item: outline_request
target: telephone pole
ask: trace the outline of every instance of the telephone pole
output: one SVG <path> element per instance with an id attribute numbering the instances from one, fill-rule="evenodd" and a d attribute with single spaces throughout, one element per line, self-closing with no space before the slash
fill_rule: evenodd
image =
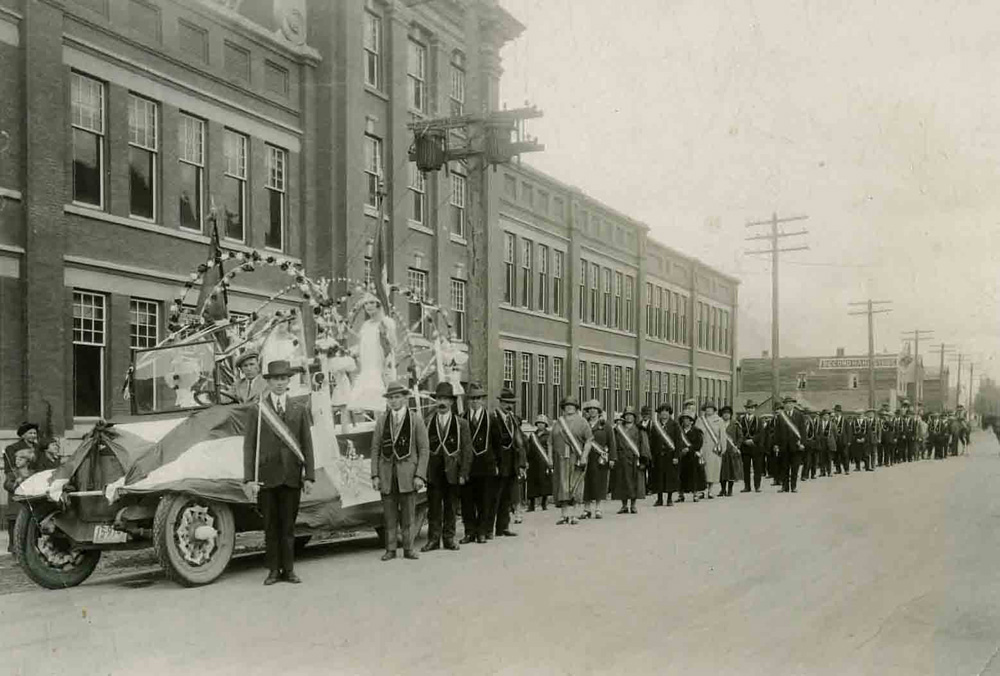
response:
<path id="1" fill-rule="evenodd" d="M 948 381 L 945 377 L 945 373 L 944 369 L 945 363 L 945 353 L 951 354 L 955 350 L 955 345 L 951 344 L 941 343 L 930 347 L 940 351 L 940 369 L 939 373 L 940 391 L 940 405 L 942 413 L 946 409 L 947 403 L 947 393 Z"/>
<path id="2" fill-rule="evenodd" d="M 808 230 L 801 230 L 793 232 L 779 232 L 779 224 L 809 219 L 806 215 L 787 217 L 779 219 L 775 211 L 770 220 L 764 221 L 750 222 L 745 225 L 749 228 L 764 225 L 770 225 L 770 234 L 747 237 L 746 240 L 768 240 L 771 248 L 744 252 L 748 255 L 770 255 L 772 267 L 772 347 L 771 351 L 772 365 L 771 391 L 772 405 L 778 402 L 780 397 L 779 360 L 779 253 L 804 250 L 809 249 L 808 245 L 804 246 L 779 248 L 779 239 L 808 234 Z"/>
<path id="3" fill-rule="evenodd" d="M 934 331 L 917 329 L 915 331 L 903 332 L 902 337 L 905 339 L 914 339 L 914 381 L 915 385 L 914 394 L 914 400 L 913 404 L 915 408 L 917 402 L 923 401 L 923 370 L 919 358 L 919 344 L 921 335 L 931 337 Z"/>
<path id="4" fill-rule="evenodd" d="M 969 413 L 967 414 L 971 416 L 973 411 L 973 394 L 974 374 L 974 369 L 975 363 L 971 362 L 969 365 L 970 376 L 970 380 L 967 409 Z"/>
<path id="5" fill-rule="evenodd" d="M 957 407 L 961 400 L 961 375 L 963 358 L 965 355 L 959 351 L 957 360 L 958 364 L 956 375 L 956 386 L 955 407 Z"/>
<path id="6" fill-rule="evenodd" d="M 873 314 L 887 313 L 892 311 L 891 308 L 877 309 L 873 306 L 891 304 L 893 301 L 874 301 L 870 299 L 863 302 L 857 302 L 847 303 L 851 306 L 865 306 L 866 310 L 858 312 L 849 312 L 850 315 L 867 315 L 868 321 L 868 342 L 869 400 L 869 408 L 875 408 L 875 381 L 874 364 L 875 352 L 874 341 Z"/>

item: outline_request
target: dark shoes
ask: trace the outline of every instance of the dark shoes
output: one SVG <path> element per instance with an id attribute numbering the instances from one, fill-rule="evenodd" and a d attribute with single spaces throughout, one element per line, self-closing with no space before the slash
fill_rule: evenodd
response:
<path id="1" fill-rule="evenodd" d="M 492 540 L 494 539 L 494 535 L 492 533 L 488 533 L 485 537 L 487 541 Z"/>
<path id="2" fill-rule="evenodd" d="M 271 571 L 267 576 L 263 583 L 264 586 L 269 586 L 275 584 L 280 581 L 281 577 L 279 573 L 275 571 Z"/>
<path id="3" fill-rule="evenodd" d="M 498 536 L 509 537 L 514 537 L 518 534 L 514 532 L 509 530 L 498 531 L 497 534 Z"/>
<path id="4" fill-rule="evenodd" d="M 437 550 L 441 548 L 440 542 L 428 542 L 421 548 L 420 552 L 428 552 Z"/>
<path id="5" fill-rule="evenodd" d="M 751 489 L 749 488 L 745 488 L 741 490 L 741 493 L 747 493 L 751 492 Z"/>
<path id="6" fill-rule="evenodd" d="M 301 584 L 302 582 L 301 578 L 295 573 L 291 571 L 285 573 L 283 578 L 286 582 L 294 584 Z"/>
<path id="7" fill-rule="evenodd" d="M 619 509 L 617 513 L 620 514 L 627 514 L 629 513 L 629 509 L 624 506 Z"/>
<path id="8" fill-rule="evenodd" d="M 395 550 L 392 551 L 386 551 L 381 558 L 381 561 L 389 561 L 394 559 L 398 556 Z"/>
<path id="9" fill-rule="evenodd" d="M 444 549 L 452 551 L 458 551 L 460 548 L 458 544 L 453 541 L 446 541 L 444 544 Z"/>
<path id="10" fill-rule="evenodd" d="M 404 551 L 403 558 L 409 560 L 419 560 L 419 555 L 411 550 L 409 551 Z"/>
<path id="11" fill-rule="evenodd" d="M 638 512 L 636 507 L 635 506 L 631 506 L 629 510 L 629 513 L 633 514 L 637 514 Z"/>
<path id="12" fill-rule="evenodd" d="M 479 544 L 483 544 L 487 542 L 487 537 L 482 535 L 478 535 L 475 540 L 475 542 Z"/>
<path id="13" fill-rule="evenodd" d="M 460 544 L 466 544 L 475 543 L 477 539 L 475 535 L 466 535 L 460 540 Z"/>

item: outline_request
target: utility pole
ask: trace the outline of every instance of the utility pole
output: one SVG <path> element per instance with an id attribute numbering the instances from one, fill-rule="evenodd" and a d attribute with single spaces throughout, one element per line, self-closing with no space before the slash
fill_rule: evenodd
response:
<path id="1" fill-rule="evenodd" d="M 955 345 L 943 343 L 931 346 L 932 349 L 938 349 L 940 352 L 940 368 L 939 372 L 940 392 L 940 405 L 942 413 L 947 408 L 947 393 L 948 381 L 945 377 L 945 373 L 944 369 L 945 363 L 945 354 L 954 352 Z"/>
<path id="2" fill-rule="evenodd" d="M 969 364 L 970 378 L 970 382 L 969 389 L 967 410 L 969 411 L 968 415 L 972 416 L 973 406 L 973 393 L 974 373 L 974 369 L 975 363 L 973 362 Z"/>
<path id="3" fill-rule="evenodd" d="M 917 402 L 922 401 L 923 397 L 923 370 L 919 358 L 919 343 L 921 335 L 929 337 L 933 335 L 933 331 L 917 329 L 909 332 L 904 332 L 902 335 L 904 339 L 912 338 L 914 341 L 914 381 L 915 385 L 913 406 L 915 407 Z"/>
<path id="4" fill-rule="evenodd" d="M 868 321 L 868 360 L 869 382 L 869 408 L 875 408 L 875 379 L 874 366 L 875 350 L 874 341 L 873 318 L 873 314 L 887 313 L 893 311 L 889 308 L 881 309 L 875 309 L 873 306 L 891 304 L 893 301 L 874 301 L 870 299 L 864 302 L 857 302 L 847 303 L 851 306 L 865 306 L 866 310 L 857 312 L 849 312 L 850 315 L 867 315 Z"/>
<path id="5" fill-rule="evenodd" d="M 764 225 L 771 225 L 770 234 L 747 237 L 746 240 L 768 240 L 771 248 L 744 252 L 748 255 L 770 255 L 772 266 L 772 347 L 771 351 L 772 367 L 771 391 L 772 405 L 778 403 L 780 398 L 779 361 L 779 253 L 804 250 L 809 249 L 808 245 L 796 247 L 788 247 L 779 249 L 778 241 L 783 238 L 807 234 L 807 230 L 784 233 L 778 230 L 779 224 L 809 219 L 806 215 L 787 217 L 779 219 L 775 211 L 770 220 L 764 221 L 750 222 L 745 225 L 749 228 Z"/>
<path id="6" fill-rule="evenodd" d="M 957 356 L 958 365 L 956 375 L 956 384 L 955 407 L 956 409 L 961 400 L 961 375 L 963 359 L 965 355 L 960 351 Z"/>

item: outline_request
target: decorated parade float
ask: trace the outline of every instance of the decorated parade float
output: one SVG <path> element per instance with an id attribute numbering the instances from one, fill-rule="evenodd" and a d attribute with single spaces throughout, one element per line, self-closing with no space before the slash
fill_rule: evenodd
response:
<path id="1" fill-rule="evenodd" d="M 95 424 L 72 456 L 58 468 L 33 475 L 18 488 L 15 499 L 22 504 L 15 530 L 16 555 L 23 570 L 40 586 L 59 589 L 80 584 L 93 572 L 103 551 L 152 547 L 168 576 L 183 585 L 209 584 L 224 571 L 234 552 L 237 533 L 262 529 L 261 514 L 244 492 L 244 430 L 263 385 L 252 366 L 287 359 L 298 371 L 289 392 L 310 402 L 317 483 L 303 496 L 296 529 L 298 546 L 312 538 L 374 528 L 382 538 L 380 498 L 370 481 L 370 439 L 386 383 L 397 378 L 411 384 L 413 409 L 431 405 L 426 393 L 438 380 L 448 380 L 461 392 L 459 373 L 468 356 L 453 343 L 449 316 L 433 304 L 379 280 L 363 285 L 344 279 L 312 279 L 300 264 L 268 253 L 222 251 L 215 237 L 209 259 L 199 267 L 171 307 L 169 335 L 153 349 L 136 350 L 121 393 L 130 401 L 131 415 Z M 232 278 L 265 270 L 278 271 L 286 284 L 248 316 L 229 314 L 227 294 Z M 405 318 L 393 308 L 396 298 L 410 310 Z M 420 499 L 416 529 L 422 527 L 425 502 Z M 187 305 L 197 289 L 197 304 Z"/>

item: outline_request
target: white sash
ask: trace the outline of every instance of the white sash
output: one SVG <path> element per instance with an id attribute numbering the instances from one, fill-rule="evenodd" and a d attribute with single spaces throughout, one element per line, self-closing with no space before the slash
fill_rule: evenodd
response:
<path id="1" fill-rule="evenodd" d="M 800 442 L 802 440 L 802 436 L 796 425 L 794 423 L 787 415 L 784 411 L 778 411 L 779 415 L 782 419 L 787 424 L 789 428 L 795 435 Z"/>
<path id="2" fill-rule="evenodd" d="M 584 450 L 580 445 L 579 441 L 571 431 L 565 421 L 564 417 L 561 416 L 557 418 L 564 435 L 576 454 L 581 458 L 585 458 Z"/>
<path id="3" fill-rule="evenodd" d="M 455 456 L 460 452 L 461 448 L 460 437 L 459 440 L 459 444 L 454 453 L 449 453 L 446 443 L 452 425 L 456 424 L 454 412 L 452 413 L 448 425 L 445 429 L 443 435 L 441 430 L 440 419 L 435 415 L 435 423 L 438 434 L 438 451 L 443 451 L 444 455 L 450 458 Z"/>
<path id="4" fill-rule="evenodd" d="M 703 415 L 698 417 L 704 422 L 704 426 L 711 437 L 713 441 L 713 445 L 718 448 L 720 441 L 718 436 L 712 428 L 712 426 L 707 419 Z"/>
<path id="5" fill-rule="evenodd" d="M 280 418 L 271 406 L 270 402 L 262 401 L 258 403 L 260 417 L 265 421 L 272 430 L 296 456 L 301 463 L 305 464 L 304 455 L 295 437 L 284 421 Z M 258 437 L 261 432 L 258 428 Z"/>
<path id="6" fill-rule="evenodd" d="M 676 447 L 672 439 L 666 433 L 656 417 L 652 419 L 653 426 L 662 439 L 672 450 L 676 450 Z"/>
<path id="7" fill-rule="evenodd" d="M 529 434 L 533 446 L 542 458 L 547 467 L 551 468 L 553 464 L 552 460 L 547 453 L 542 447 L 540 442 L 536 434 L 533 432 Z"/>
<path id="8" fill-rule="evenodd" d="M 614 430 L 618 432 L 632 452 L 637 456 L 636 465 L 639 465 L 639 459 L 641 456 L 639 449 L 635 443 L 626 432 L 624 428 L 620 425 L 617 425 Z"/>
<path id="9" fill-rule="evenodd" d="M 473 434 L 473 438 L 478 435 L 478 433 L 484 421 L 487 427 L 486 430 L 486 437 L 487 443 L 482 451 L 477 451 L 475 446 L 473 443 L 473 452 L 475 456 L 482 456 L 487 452 L 488 448 L 490 435 L 489 432 L 490 421 L 489 420 L 490 416 L 488 412 L 483 409 L 479 409 L 482 411 L 480 419 Z"/>

